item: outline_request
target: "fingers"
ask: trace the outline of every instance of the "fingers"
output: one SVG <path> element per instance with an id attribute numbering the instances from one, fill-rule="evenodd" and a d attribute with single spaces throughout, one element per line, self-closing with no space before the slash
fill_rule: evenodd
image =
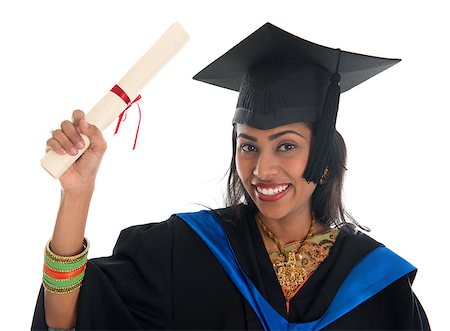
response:
<path id="1" fill-rule="evenodd" d="M 59 142 L 55 139 L 54 138 L 50 138 L 47 142 L 47 146 L 46 151 L 47 152 L 50 150 L 52 150 L 56 152 L 58 154 L 62 155 L 66 154 L 66 152 Z"/>
<path id="2" fill-rule="evenodd" d="M 47 143 L 48 146 L 54 150 L 59 154 L 63 154 L 67 153 L 74 156 L 78 153 L 78 150 L 83 148 L 85 144 L 81 136 L 77 131 L 73 123 L 69 121 L 65 121 L 61 123 L 61 129 L 55 130 L 52 133 L 52 138 Z"/>
<path id="3" fill-rule="evenodd" d="M 63 121 L 61 124 L 61 128 L 66 137 L 69 139 L 72 144 L 73 145 L 67 145 L 71 148 L 75 148 L 80 149 L 84 148 L 84 142 L 81 136 L 77 130 L 73 122 L 67 121 Z"/>
<path id="4" fill-rule="evenodd" d="M 53 132 L 53 138 L 49 139 L 47 143 L 47 145 L 57 152 L 59 154 L 63 154 L 68 153 L 71 155 L 75 155 L 78 153 L 78 149 L 72 142 L 65 133 L 61 130 L 56 130 L 54 131 Z"/>
<path id="5" fill-rule="evenodd" d="M 85 117 L 85 113 L 83 111 L 79 110 L 75 110 L 72 114 L 72 118 L 74 126 L 77 128 L 78 128 L 80 120 L 84 118 Z"/>
<path id="6" fill-rule="evenodd" d="M 74 156 L 82 149 L 85 147 L 85 143 L 81 135 L 81 133 L 85 134 L 89 138 L 91 146 L 90 147 L 96 152 L 103 153 L 106 149 L 106 143 L 99 129 L 95 126 L 90 124 L 84 119 L 85 115 L 81 110 L 75 110 L 72 115 L 72 122 L 66 120 L 61 123 L 60 129 L 52 131 L 52 138 L 47 141 L 47 150 L 52 149 L 57 153 L 63 155 L 67 153 Z"/>
<path id="7" fill-rule="evenodd" d="M 88 123 L 85 119 L 81 119 L 79 123 L 79 127 L 81 132 L 82 133 L 89 137 L 90 142 L 90 146 L 95 152 L 104 153 L 107 147 L 106 142 L 103 137 L 100 130 L 95 126 Z"/>
<path id="8" fill-rule="evenodd" d="M 80 134 L 81 130 L 77 128 L 80 120 L 84 118 L 84 113 L 80 110 L 75 110 L 72 115 L 73 123 L 67 120 L 62 122 L 59 129 L 52 131 L 52 138 L 47 141 L 47 151 L 50 149 L 54 150 L 57 153 L 63 155 L 67 153 L 73 156 L 77 154 L 80 149 L 84 148 L 85 144 L 83 139 Z"/>

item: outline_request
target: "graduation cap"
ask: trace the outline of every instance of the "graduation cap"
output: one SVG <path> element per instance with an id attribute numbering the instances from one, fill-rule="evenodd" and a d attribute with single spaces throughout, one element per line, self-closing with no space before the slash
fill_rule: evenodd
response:
<path id="1" fill-rule="evenodd" d="M 257 30 L 198 73 L 193 79 L 239 92 L 238 102 L 232 124 L 239 123 L 261 129 L 268 129 L 287 124 L 298 122 L 307 122 L 313 125 L 313 144 L 304 177 L 307 181 L 318 183 L 324 172 L 330 157 L 334 134 L 340 94 L 356 86 L 400 61 L 399 59 L 391 59 L 358 54 L 322 46 L 305 40 L 287 32 L 267 22 Z"/>

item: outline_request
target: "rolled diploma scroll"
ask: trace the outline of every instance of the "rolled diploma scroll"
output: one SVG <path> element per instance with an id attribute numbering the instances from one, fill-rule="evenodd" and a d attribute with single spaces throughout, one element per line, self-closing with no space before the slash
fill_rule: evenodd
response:
<path id="1" fill-rule="evenodd" d="M 152 78 L 182 47 L 187 42 L 189 38 L 187 34 L 179 23 L 174 23 L 124 76 L 117 84 L 128 96 L 132 102 L 139 94 L 142 89 Z M 110 91 L 85 115 L 87 122 L 96 126 L 102 131 L 112 123 L 124 110 L 127 106 L 122 98 Z M 80 157 L 89 146 L 89 138 L 82 133 L 82 137 L 85 143 L 85 147 L 74 156 L 68 154 L 60 155 L 50 149 L 40 162 L 44 169 L 57 179 L 64 174 L 67 169 Z"/>

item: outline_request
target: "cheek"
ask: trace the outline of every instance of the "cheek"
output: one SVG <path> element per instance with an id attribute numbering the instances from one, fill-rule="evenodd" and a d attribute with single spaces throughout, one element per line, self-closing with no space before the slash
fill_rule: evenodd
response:
<path id="1" fill-rule="evenodd" d="M 312 183 L 314 182 L 310 182 L 308 183 L 303 177 L 302 178 L 303 174 L 302 172 L 302 176 L 295 179 L 296 185 L 295 184 L 296 189 L 296 194 L 299 194 L 302 198 L 303 199 L 310 199 L 316 188 L 316 184 Z"/>
<path id="2" fill-rule="evenodd" d="M 289 171 L 290 176 L 297 178 L 302 178 L 307 164 L 307 158 L 294 158 L 296 159 L 286 160 L 284 161 L 285 169 Z"/>
<path id="3" fill-rule="evenodd" d="M 235 161 L 237 173 L 239 177 L 244 185 L 244 186 L 248 185 L 246 183 L 248 182 L 250 177 L 252 176 L 254 168 L 253 162 L 252 160 L 241 156 L 240 157 L 238 152 L 236 155 Z"/>
<path id="4" fill-rule="evenodd" d="M 239 177 L 241 180 L 242 182 L 245 177 L 246 169 L 245 171 L 246 166 L 247 168 L 245 160 L 239 157 L 238 153 L 236 153 L 235 162 L 237 173 Z"/>

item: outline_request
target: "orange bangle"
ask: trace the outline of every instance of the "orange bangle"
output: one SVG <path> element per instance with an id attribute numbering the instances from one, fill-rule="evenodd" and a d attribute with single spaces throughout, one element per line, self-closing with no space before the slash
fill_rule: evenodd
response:
<path id="1" fill-rule="evenodd" d="M 86 268 L 87 260 L 82 266 L 77 269 L 67 272 L 60 272 L 50 269 L 44 262 L 44 273 L 48 276 L 54 279 L 59 279 L 61 280 L 66 279 L 70 279 L 78 276 L 84 272 Z"/>

